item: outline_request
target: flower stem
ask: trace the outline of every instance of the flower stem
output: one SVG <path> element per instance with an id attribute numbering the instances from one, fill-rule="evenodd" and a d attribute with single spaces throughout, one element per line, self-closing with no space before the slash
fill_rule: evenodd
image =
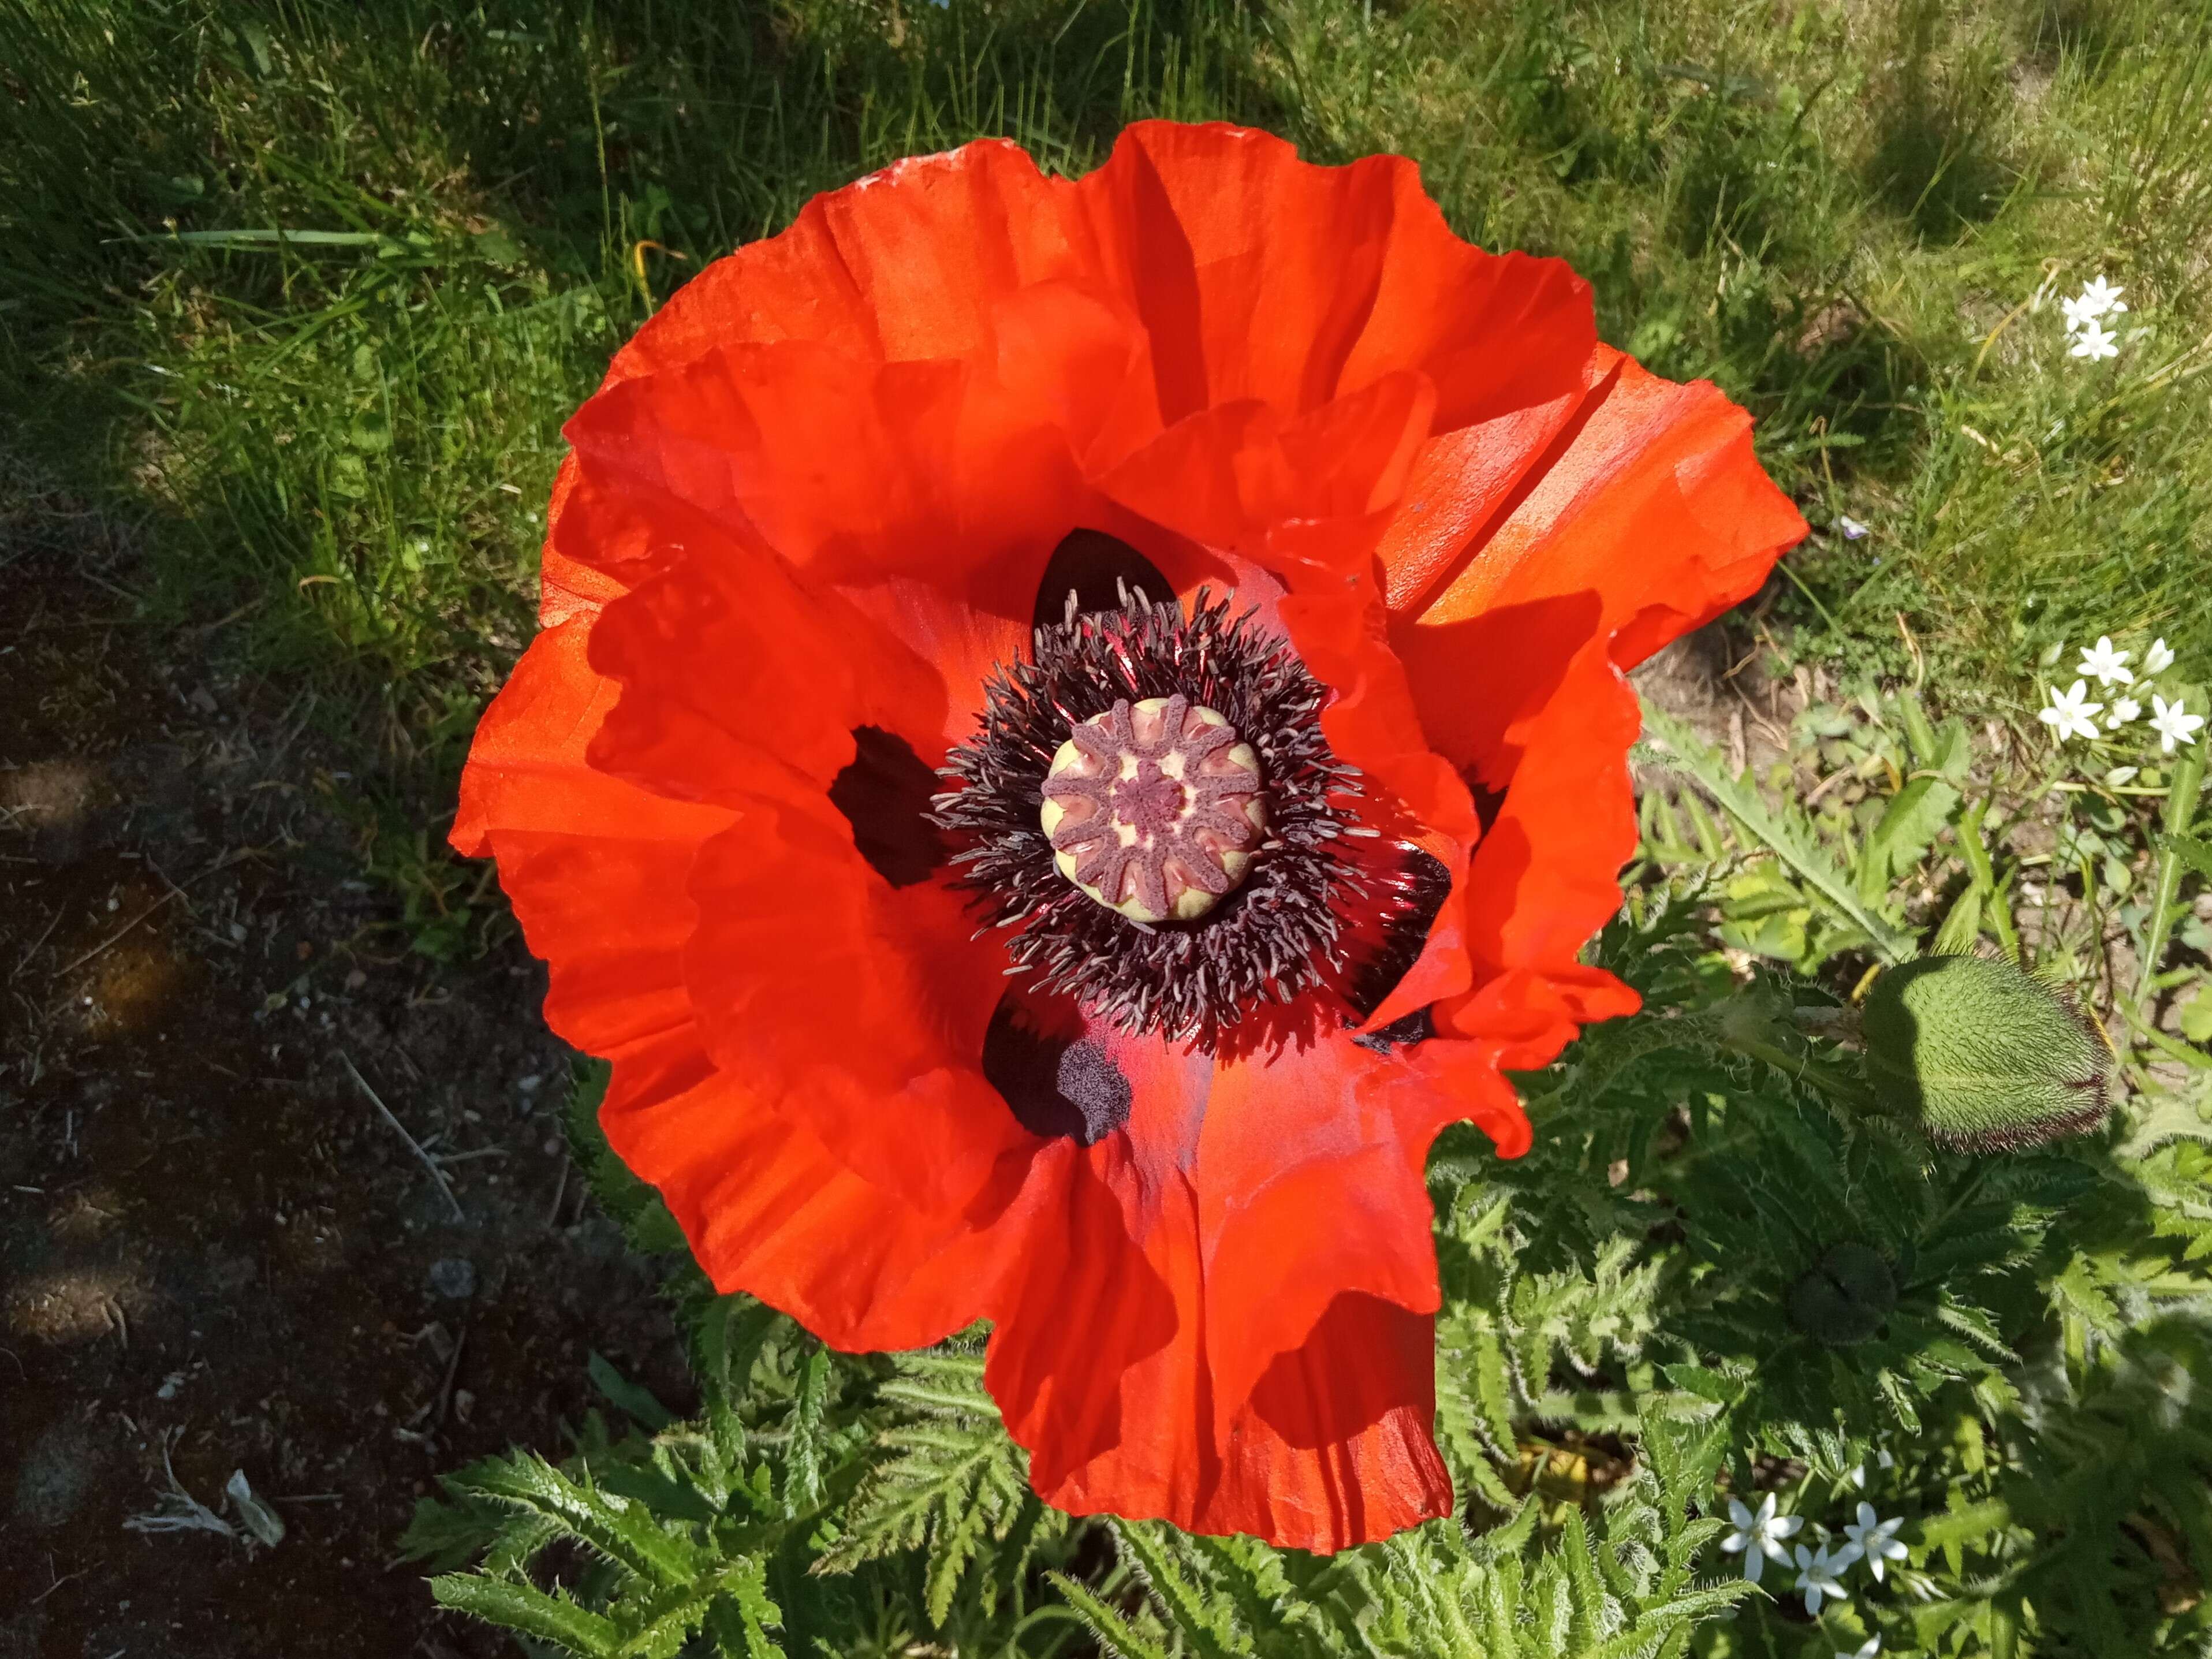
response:
<path id="1" fill-rule="evenodd" d="M 2184 865 L 2176 842 L 2190 832 L 2205 773 L 2205 757 L 2202 749 L 2191 749 L 2177 762 L 2163 816 L 2165 846 L 2160 854 L 2153 902 L 2140 947 L 2136 1001 L 2148 1024 L 2150 1005 L 2157 994 L 2156 975 L 2168 944 Z"/>

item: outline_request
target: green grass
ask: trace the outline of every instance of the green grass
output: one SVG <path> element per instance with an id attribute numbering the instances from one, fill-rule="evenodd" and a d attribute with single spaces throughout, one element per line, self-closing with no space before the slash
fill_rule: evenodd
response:
<path id="1" fill-rule="evenodd" d="M 1763 455 L 1819 526 L 1844 511 L 1875 526 L 1868 541 L 1820 537 L 1794 557 L 1766 611 L 1780 651 L 1867 676 L 1926 672 L 1938 700 L 1978 714 L 2020 714 L 2046 647 L 2140 627 L 2211 659 L 2212 307 L 2212 27 L 2156 0 L 1844 0 L 1744 7 L 1729 0 L 1452 0 L 1363 6 L 1341 0 L 782 0 L 757 3 L 461 4 L 459 0 L 33 0 L 0 14 L 0 385 L 17 418 L 7 437 L 155 524 L 148 598 L 157 619 L 230 619 L 214 638 L 252 671 L 309 680 L 331 726 L 360 735 L 365 778 L 413 813 L 446 786 L 476 712 L 529 633 L 539 518 L 564 419 L 651 307 L 718 252 L 782 226 L 805 199 L 902 155 L 1003 132 L 1062 171 L 1094 165 L 1128 118 L 1226 117 L 1284 132 L 1316 160 L 1407 152 L 1462 234 L 1567 257 L 1595 283 L 1602 332 L 1671 377 L 1710 376 L 1759 414 Z M 2136 337 L 2106 365 L 2067 360 L 2053 295 L 2100 270 L 2127 285 Z"/>

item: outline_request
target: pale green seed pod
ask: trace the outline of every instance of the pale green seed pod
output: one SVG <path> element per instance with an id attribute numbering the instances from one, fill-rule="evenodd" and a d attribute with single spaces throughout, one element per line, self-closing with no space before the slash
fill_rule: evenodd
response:
<path id="1" fill-rule="evenodd" d="M 1934 1141 L 1954 1151 L 1988 1152 L 2021 1148 L 2096 1127 L 2106 1112 L 2110 1053 L 2058 992 L 2007 963 L 1961 955 L 1919 958 L 1884 972 L 1865 1004 L 1863 1033 L 1869 1079 L 1887 1103 L 1917 1123 Z"/>

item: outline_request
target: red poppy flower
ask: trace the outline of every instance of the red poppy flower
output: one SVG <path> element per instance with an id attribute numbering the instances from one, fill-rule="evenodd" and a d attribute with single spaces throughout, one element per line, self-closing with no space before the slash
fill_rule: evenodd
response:
<path id="1" fill-rule="evenodd" d="M 1577 956 L 1619 902 L 1616 875 L 1635 842 L 1626 755 L 1638 717 L 1621 670 L 1752 592 L 1804 525 L 1754 462 L 1746 415 L 1708 385 L 1671 385 L 1596 341 L 1588 288 L 1563 264 L 1461 244 L 1399 157 L 1320 168 L 1259 132 L 1146 123 L 1082 179 L 1050 179 L 1004 142 L 907 161 L 811 203 L 788 230 L 708 268 L 638 333 L 572 422 L 545 549 L 541 632 L 483 721 L 464 781 L 455 845 L 494 857 L 532 949 L 550 963 L 550 1023 L 614 1067 L 602 1117 L 616 1151 L 660 1190 L 716 1284 L 761 1296 L 842 1348 L 918 1346 L 988 1316 L 988 1382 L 1049 1502 L 1330 1551 L 1449 1511 L 1450 1486 L 1431 1438 L 1436 1274 L 1424 1156 L 1443 1125 L 1471 1118 L 1510 1157 L 1531 1135 L 1504 1071 L 1547 1063 L 1585 1022 L 1632 1011 L 1633 994 Z"/>

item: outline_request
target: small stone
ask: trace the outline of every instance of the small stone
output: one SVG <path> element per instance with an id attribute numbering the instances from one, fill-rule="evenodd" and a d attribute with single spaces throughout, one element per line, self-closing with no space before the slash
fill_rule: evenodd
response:
<path id="1" fill-rule="evenodd" d="M 465 1257 L 441 1258 L 431 1265 L 428 1276 L 431 1287 L 438 1295 L 454 1299 L 465 1299 L 473 1296 L 477 1286 L 477 1272 L 473 1263 Z"/>

